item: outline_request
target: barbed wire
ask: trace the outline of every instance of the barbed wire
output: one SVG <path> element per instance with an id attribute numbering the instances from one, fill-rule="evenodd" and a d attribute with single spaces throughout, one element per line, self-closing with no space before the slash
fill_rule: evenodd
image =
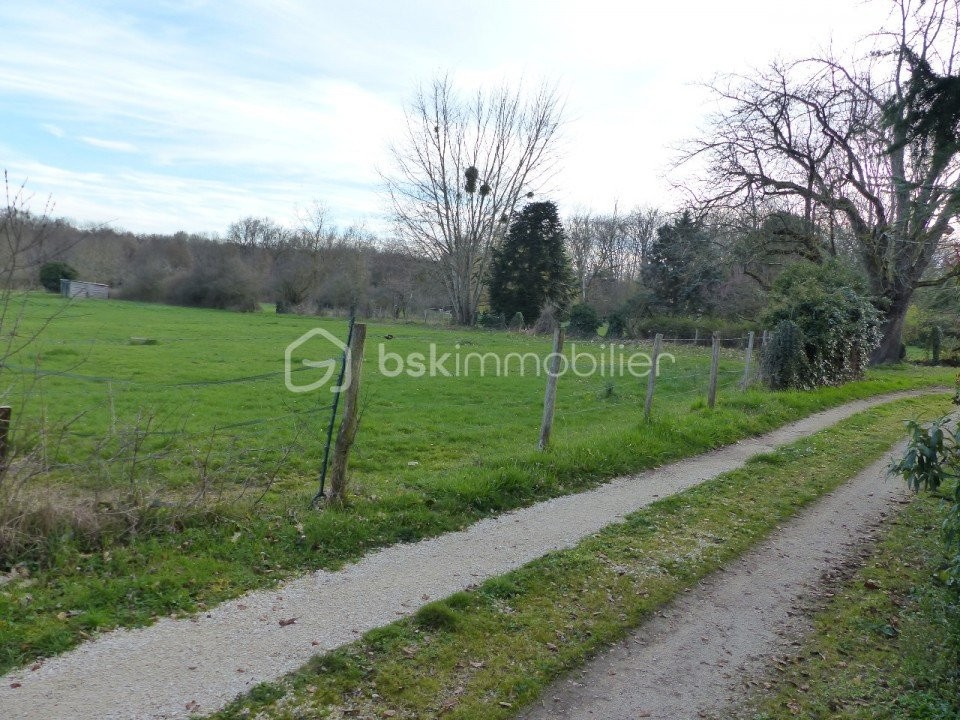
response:
<path id="1" fill-rule="evenodd" d="M 247 458 L 282 450 L 279 445 L 245 443 L 240 447 L 230 444 L 244 438 L 246 429 L 272 425 L 280 428 L 292 420 L 303 419 L 332 410 L 333 402 L 274 415 L 244 419 L 199 430 L 187 429 L 184 418 L 173 418 L 171 425 L 181 421 L 184 426 L 176 429 L 155 429 L 129 424 L 118 430 L 114 427 L 103 432 L 66 429 L 59 433 L 60 440 L 83 440 L 92 450 L 85 462 L 55 464 L 56 469 L 85 467 L 93 464 L 169 461 L 174 464 L 188 462 L 197 448 L 184 455 L 182 451 L 198 441 L 207 441 L 206 457 Z M 187 380 L 162 383 L 103 375 L 90 375 L 64 370 L 50 370 L 35 366 L 0 363 L 0 369 L 38 378 L 58 378 L 105 385 L 170 391 L 174 390 L 260 383 L 278 378 L 288 373 L 300 373 L 314 368 L 301 367 L 227 378 Z M 678 358 L 679 373 L 662 372 L 656 381 L 654 402 L 660 409 L 677 411 L 686 398 L 706 398 L 709 390 L 709 359 L 687 365 L 688 357 Z M 563 393 L 563 381 L 556 415 L 560 421 L 591 414 L 600 418 L 610 413 L 610 405 L 596 397 L 597 389 L 583 390 L 585 394 Z M 717 368 L 717 390 L 727 392 L 736 387 L 744 373 L 742 347 L 721 347 L 726 368 Z M 625 374 L 611 375 L 605 381 L 626 381 L 629 389 L 618 401 L 619 416 L 633 407 L 638 415 L 642 413 L 647 379 Z M 496 405 L 516 414 L 518 408 L 527 408 L 532 416 L 540 413 L 543 395 L 531 393 L 530 397 Z M 651 340 L 599 339 L 585 341 L 583 347 L 612 346 L 649 348 Z M 687 343 L 699 348 L 711 346 L 711 335 L 684 338 L 664 338 L 667 345 Z M 466 338 L 449 345 L 461 344 L 460 351 L 484 351 L 482 340 Z M 398 335 L 389 340 L 438 340 L 434 337 Z M 730 370 L 731 354 L 739 353 L 741 367 Z M 722 344 L 746 341 L 750 336 L 721 338 Z M 161 338 L 157 342 L 196 341 L 196 338 Z M 298 429 L 295 440 L 279 435 L 301 447 Z M 489 398 L 478 398 L 476 405 L 488 404 Z M 50 437 L 58 436 L 57 431 L 50 431 Z M 146 449 L 127 451 L 146 445 Z M 563 407 L 568 403 L 577 403 L 571 407 Z"/>

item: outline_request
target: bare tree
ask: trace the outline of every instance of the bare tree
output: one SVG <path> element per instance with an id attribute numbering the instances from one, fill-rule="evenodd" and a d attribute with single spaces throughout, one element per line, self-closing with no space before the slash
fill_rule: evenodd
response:
<path id="1" fill-rule="evenodd" d="M 424 256 L 434 260 L 458 323 L 473 324 L 494 242 L 505 233 L 520 199 L 541 188 L 552 170 L 556 159 L 553 149 L 560 121 L 561 107 L 556 92 L 544 85 L 527 100 L 522 90 L 501 89 L 491 92 L 479 92 L 469 101 L 457 94 L 449 77 L 438 77 L 427 90 L 421 89 L 406 113 L 406 131 L 403 140 L 393 147 L 394 169 L 385 179 L 400 237 Z"/>
<path id="2" fill-rule="evenodd" d="M 50 225 L 49 214 L 53 206 L 51 201 L 47 201 L 40 215 L 32 213 L 29 208 L 31 197 L 27 191 L 25 183 L 12 188 L 5 170 L 2 181 L 5 204 L 0 209 L 0 365 L 34 341 L 53 318 L 47 318 L 37 327 L 25 332 L 21 328 L 29 297 L 22 291 L 36 285 L 38 268 L 46 259 L 47 231 Z"/>
<path id="3" fill-rule="evenodd" d="M 626 279 L 636 280 L 641 277 L 642 271 L 647 262 L 650 248 L 656 237 L 656 230 L 667 221 L 667 215 L 662 211 L 656 208 L 645 207 L 637 207 L 626 216 L 623 221 L 624 231 L 627 242 L 629 264 L 623 269 Z"/>
<path id="4" fill-rule="evenodd" d="M 286 233 L 285 229 L 278 225 L 268 218 L 261 218 L 249 216 L 232 223 L 228 228 L 226 240 L 241 247 L 249 249 L 260 247 L 268 247 L 278 244 L 283 240 Z"/>
<path id="5" fill-rule="evenodd" d="M 640 280 L 643 267 L 646 263 L 650 247 L 656 236 L 657 229 L 666 222 L 666 214 L 654 208 L 636 208 L 626 215 L 620 214 L 616 202 L 611 213 L 595 215 L 584 212 L 574 214 L 566 223 L 568 245 L 574 272 L 579 284 L 581 301 L 592 302 L 591 289 L 599 279 L 608 283 L 629 284 Z"/>
<path id="6" fill-rule="evenodd" d="M 579 212 L 569 217 L 566 223 L 566 238 L 573 271 L 579 291 L 579 300 L 584 303 L 588 302 L 588 293 L 590 285 L 596 273 L 596 240 L 593 230 L 593 218 L 589 212 Z"/>
<path id="7" fill-rule="evenodd" d="M 916 287 L 941 281 L 923 277 L 960 209 L 960 144 L 936 144 L 929 133 L 910 134 L 909 115 L 915 112 L 912 84 L 921 68 L 939 78 L 951 77 L 956 70 L 960 7 L 955 0 L 896 0 L 890 29 L 873 36 L 874 49 L 847 61 L 829 55 L 786 64 L 776 63 L 754 76 L 729 78 L 712 86 L 727 108 L 715 117 L 708 137 L 695 141 L 688 157 L 705 157 L 708 163 L 707 190 L 698 200 L 713 205 L 735 205 L 777 196 L 811 227 L 818 216 L 843 225 L 855 237 L 860 257 L 885 314 L 881 344 L 871 359 L 876 363 L 899 358 L 905 312 Z"/>
<path id="8" fill-rule="evenodd" d="M 571 261 L 580 292 L 580 300 L 585 303 L 591 302 L 590 291 L 594 282 L 601 279 L 617 282 L 625 281 L 627 270 L 633 263 L 630 257 L 631 245 L 625 220 L 619 213 L 615 203 L 612 214 L 604 215 L 576 214 L 567 222 L 567 239 Z"/>
<path id="9" fill-rule="evenodd" d="M 331 254 L 337 239 L 337 229 L 330 224 L 326 207 L 315 200 L 309 207 L 298 212 L 300 226 L 295 230 L 274 233 L 276 241 L 270 248 L 272 267 L 272 289 L 277 312 L 283 313 L 303 310 L 305 304 L 317 290 L 325 261 Z"/>

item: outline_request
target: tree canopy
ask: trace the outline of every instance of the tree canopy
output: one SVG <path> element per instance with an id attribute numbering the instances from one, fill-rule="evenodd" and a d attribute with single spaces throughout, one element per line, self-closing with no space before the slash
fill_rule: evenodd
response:
<path id="1" fill-rule="evenodd" d="M 646 263 L 643 269 L 643 281 L 650 292 L 652 303 L 663 310 L 676 313 L 699 314 L 711 309 L 715 289 L 722 279 L 721 269 L 712 250 L 710 237 L 688 211 L 670 223 L 658 228 L 656 240 L 651 245 Z"/>

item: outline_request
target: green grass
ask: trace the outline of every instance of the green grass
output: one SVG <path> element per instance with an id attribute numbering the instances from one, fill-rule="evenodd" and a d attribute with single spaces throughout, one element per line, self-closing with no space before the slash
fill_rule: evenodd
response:
<path id="1" fill-rule="evenodd" d="M 309 510 L 319 470 L 328 393 L 292 394 L 285 389 L 282 376 L 284 348 L 304 332 L 318 325 L 344 336 L 345 322 L 260 313 L 248 315 L 124 302 L 66 302 L 58 298 L 32 294 L 26 298 L 24 332 L 53 316 L 43 335 L 5 368 L 7 401 L 15 407 L 15 446 L 23 452 L 37 439 L 42 418 L 55 471 L 29 484 L 27 493 L 68 509 L 86 502 L 122 518 L 127 495 L 176 501 L 194 496 L 202 486 L 223 503 L 202 502 L 184 514 L 159 502 L 137 524 L 86 531 L 82 512 L 73 523 L 59 524 L 12 561 L 22 563 L 30 579 L 0 587 L 0 671 L 69 648 L 96 631 L 151 623 L 157 616 L 188 613 L 316 567 L 333 568 L 376 547 L 433 535 L 461 527 L 485 515 L 589 487 L 601 481 L 726 444 L 845 401 L 894 390 L 952 383 L 953 371 L 903 366 L 872 371 L 864 381 L 810 393 L 736 390 L 743 357 L 734 350 L 723 351 L 720 398 L 714 411 L 703 407 L 709 358 L 703 349 L 673 348 L 677 364 L 662 367 L 652 424 L 641 419 L 644 379 L 561 377 L 552 450 L 536 453 L 544 380 L 533 376 L 388 378 L 377 372 L 378 345 L 406 356 L 436 342 L 441 351 L 549 352 L 549 340 L 511 334 L 399 324 L 370 324 L 363 382 L 363 417 L 351 461 L 351 502 L 344 510 Z M 608 352 L 598 344 L 577 342 L 580 352 Z M 130 441 L 139 438 L 143 446 L 134 467 Z M 138 419 L 151 418 L 151 432 L 137 434 Z M 274 467 L 279 477 L 267 487 Z"/>
<path id="2" fill-rule="evenodd" d="M 691 490 L 658 502 L 565 551 L 553 553 L 518 570 L 429 605 L 409 619 L 368 632 L 360 641 L 315 659 L 302 670 L 277 683 L 267 684 L 212 717 L 222 720 L 250 717 L 283 719 L 355 716 L 408 718 L 447 717 L 460 720 L 514 717 L 518 710 L 538 698 L 548 683 L 643 622 L 652 612 L 704 576 L 748 549 L 800 508 L 833 489 L 883 454 L 903 433 L 902 418 L 943 412 L 946 402 L 915 399 L 893 403 L 853 417 L 811 437 L 751 460 L 743 469 L 728 473 Z"/>
<path id="3" fill-rule="evenodd" d="M 773 679 L 771 688 L 753 700 L 740 716 L 763 720 L 797 717 L 860 719 L 889 718 L 924 720 L 950 720 L 960 717 L 960 595 L 940 581 L 939 571 L 948 562 L 938 531 L 944 516 L 944 504 L 931 496 L 921 495 L 900 515 L 879 544 L 871 558 L 816 617 L 814 631 Z"/>

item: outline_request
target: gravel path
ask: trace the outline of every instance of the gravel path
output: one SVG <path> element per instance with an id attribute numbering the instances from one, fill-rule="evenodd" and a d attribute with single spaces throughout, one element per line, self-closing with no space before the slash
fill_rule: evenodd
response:
<path id="1" fill-rule="evenodd" d="M 541 702 L 521 718 L 529 720 L 602 718 L 608 720 L 655 718 L 666 720 L 713 717 L 745 700 L 745 681 L 770 672 L 773 658 L 784 654 L 788 645 L 810 628 L 804 607 L 822 588 L 824 575 L 850 566 L 880 520 L 896 511 L 907 492 L 905 484 L 887 475 L 889 455 L 788 522 L 764 542 L 721 571 L 714 573 L 627 638 L 570 676 L 556 682 L 543 693 Z"/>
<path id="2" fill-rule="evenodd" d="M 186 718 L 192 713 L 214 711 L 259 682 L 274 679 L 303 665 L 310 657 L 353 641 L 362 633 L 412 613 L 430 599 L 441 598 L 490 577 L 503 574 L 553 550 L 570 547 L 592 533 L 659 498 L 674 494 L 742 465 L 751 456 L 800 439 L 867 408 L 925 391 L 896 393 L 852 403 L 814 415 L 763 436 L 641 474 L 617 479 L 588 492 L 558 498 L 479 522 L 465 530 L 424 541 L 384 548 L 337 572 L 320 571 L 272 589 L 254 592 L 192 619 L 164 619 L 145 629 L 112 631 L 65 654 L 45 661 L 36 671 L 24 670 L 0 678 L 0 715 L 6 720 L 78 720 L 126 718 Z"/>

